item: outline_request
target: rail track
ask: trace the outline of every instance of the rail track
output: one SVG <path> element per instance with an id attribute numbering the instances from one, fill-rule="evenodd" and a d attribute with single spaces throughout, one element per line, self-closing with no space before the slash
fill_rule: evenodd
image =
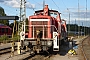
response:
<path id="1" fill-rule="evenodd" d="M 16 53 L 15 56 L 10 58 L 7 57 L 6 59 L 8 60 L 13 60 L 11 59 L 16 60 L 52 60 L 55 55 L 56 57 L 56 53 L 52 53 L 52 54 L 47 53 L 35 54 L 36 53 L 30 54 L 29 50 L 28 52 L 25 52 L 25 54 L 17 55 Z M 68 52 L 69 48 L 67 47 L 66 49 L 66 46 L 63 46 L 60 48 L 62 52 L 57 53 L 60 55 L 64 55 L 63 56 Z M 4 50 L 7 51 L 7 53 L 10 53 L 11 51 L 11 47 L 7 48 L 0 50 L 0 52 L 3 51 L 2 54 L 6 54 L 6 51 L 5 53 Z M 64 49 L 64 47 L 65 47 L 65 48 Z M 8 51 L 9 51 L 10 52 L 8 52 Z M 9 56 L 9 55 L 8 54 L 8 56 Z M 18 58 L 17 59 L 17 57 L 18 57 Z M 7 59 L 7 58 L 8 58 L 9 59 Z"/>
<path id="2" fill-rule="evenodd" d="M 11 52 L 11 48 L 13 47 L 9 47 L 1 49 L 0 50 L 0 55 L 4 54 L 9 53 Z M 15 46 L 15 52 L 17 50 L 17 46 Z"/>
<path id="3" fill-rule="evenodd" d="M 62 46 L 60 50 L 62 52 L 49 52 L 51 53 L 46 52 L 38 54 L 32 54 L 24 58 L 23 58 L 19 60 L 52 60 L 54 56 L 55 57 L 57 55 L 61 55 L 62 56 L 66 55 L 66 54 L 69 49 L 67 46 Z M 64 48 L 63 49 L 63 47 L 64 47 Z M 57 59 L 57 58 L 56 57 L 56 59 Z"/>
<path id="4" fill-rule="evenodd" d="M 21 60 L 48 60 L 49 58 L 49 56 L 41 55 L 33 55 L 28 57 L 24 59 Z"/>
<path id="5" fill-rule="evenodd" d="M 80 46 L 80 47 L 79 50 L 80 48 L 79 53 L 80 53 L 79 60 L 90 60 L 90 36 L 88 36 L 88 37 L 82 40 Z"/>
<path id="6" fill-rule="evenodd" d="M 30 55 L 26 57 L 21 59 L 22 60 L 47 60 L 54 54 L 48 54 L 47 52 L 43 52 L 45 53 L 35 54 L 36 53 L 30 54 Z"/>
<path id="7" fill-rule="evenodd" d="M 26 53 L 25 51 L 25 55 L 27 53 L 29 53 L 29 56 L 28 54 L 23 57 L 20 57 L 20 60 L 48 60 L 49 59 L 51 55 L 47 53 L 43 53 L 39 54 L 31 53 L 28 51 Z M 1 56 L 6 54 L 10 53 L 11 53 L 11 48 L 13 47 L 8 47 L 0 49 L 0 54 Z M 8 56 L 8 58 L 5 58 L 8 60 L 14 58 L 18 56 L 24 55 L 24 54 L 13 56 L 15 57 L 10 58 L 10 55 L 9 57 L 10 54 Z M 15 52 L 17 50 L 17 46 L 15 46 Z"/>
<path id="8" fill-rule="evenodd" d="M 19 59 L 21 60 L 46 60 L 51 56 L 49 55 L 46 56 L 46 54 L 39 54 L 31 53 L 29 51 L 25 53 L 26 55 L 26 53 L 30 53 L 31 54 L 30 55 L 22 57 L 22 58 Z M 4 49 L 4 47 L 0 49 L 0 55 L 4 55 L 10 53 L 9 56 L 11 53 L 11 49 L 12 47 L 11 46 L 9 47 L 10 46 L 6 47 Z M 4 57 L 8 60 L 11 59 L 10 56 L 8 58 Z M 17 46 L 15 46 L 15 52 L 17 50 Z M 20 54 L 23 55 L 24 55 L 24 54 Z M 18 54 L 17 56 L 19 56 Z M 13 58 L 13 57 L 12 56 L 12 58 Z"/>

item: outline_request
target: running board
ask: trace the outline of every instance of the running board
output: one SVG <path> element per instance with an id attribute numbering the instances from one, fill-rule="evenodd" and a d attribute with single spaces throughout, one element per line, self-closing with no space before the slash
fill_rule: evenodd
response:
<path id="1" fill-rule="evenodd" d="M 53 43 L 53 51 L 59 51 L 59 42 L 57 38 L 58 34 L 57 32 L 53 32 L 53 40 L 54 38 Z"/>

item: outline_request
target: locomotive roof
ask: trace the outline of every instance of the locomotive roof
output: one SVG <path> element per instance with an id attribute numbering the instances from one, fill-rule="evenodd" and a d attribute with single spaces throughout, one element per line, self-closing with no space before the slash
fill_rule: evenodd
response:
<path id="1" fill-rule="evenodd" d="M 61 12 L 60 14 L 57 10 L 49 10 L 48 5 L 45 5 L 43 9 L 41 10 L 39 10 L 35 11 L 34 15 L 30 16 L 30 19 L 34 18 L 55 18 L 56 20 L 60 20 L 61 19 L 60 16 Z M 46 16 L 47 16 L 48 17 L 46 17 Z"/>
<path id="2" fill-rule="evenodd" d="M 36 13 L 45 11 L 43 10 L 38 10 L 36 11 L 34 12 Z M 58 11 L 54 10 L 49 10 L 49 12 L 57 12 L 60 13 Z"/>

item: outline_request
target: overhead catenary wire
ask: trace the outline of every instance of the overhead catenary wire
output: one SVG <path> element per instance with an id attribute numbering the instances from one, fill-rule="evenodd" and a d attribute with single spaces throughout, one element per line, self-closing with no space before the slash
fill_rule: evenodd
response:
<path id="1" fill-rule="evenodd" d="M 34 0 L 31 1 L 33 1 L 37 3 L 37 4 L 41 6 L 42 5 Z"/>
<path id="2" fill-rule="evenodd" d="M 53 2 L 59 10 L 60 11 L 61 11 L 57 4 L 53 1 L 55 0 L 52 0 Z M 67 19 L 65 16 L 64 17 Z M 64 15 L 64 14 L 63 13 L 63 15 Z"/>
<path id="3" fill-rule="evenodd" d="M 70 12 L 69 9 L 68 9 L 63 1 L 63 0 L 62 1 L 63 5 L 66 7 L 69 12 Z"/>
<path id="4" fill-rule="evenodd" d="M 57 7 L 57 8 L 61 11 L 60 9 L 54 1 L 52 0 L 53 2 Z"/>
<path id="5" fill-rule="evenodd" d="M 65 2 L 64 4 L 63 0 L 62 1 L 63 5 L 67 8 L 69 14 L 69 20 L 68 24 L 70 24 L 70 12 L 69 8 L 66 7 Z M 70 26 L 67 27 L 69 28 L 68 31 L 70 30 Z"/>
<path id="6" fill-rule="evenodd" d="M 69 13 L 69 25 L 70 23 L 70 12 L 68 8 L 66 7 Z M 62 11 L 60 9 L 54 1 L 52 0 L 55 5 L 57 6 L 60 11 Z M 70 24 L 68 27 L 68 31 L 70 31 Z M 65 16 L 64 17 L 67 19 Z M 64 2 L 63 1 L 63 3 L 64 3 Z"/>

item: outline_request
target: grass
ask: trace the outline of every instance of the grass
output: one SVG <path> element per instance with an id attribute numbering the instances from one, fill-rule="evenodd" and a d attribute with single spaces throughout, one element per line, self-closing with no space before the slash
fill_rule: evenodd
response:
<path id="1" fill-rule="evenodd" d="M 0 37 L 0 43 L 9 43 L 13 41 L 15 42 L 19 40 L 19 36 L 16 36 L 15 34 L 14 38 L 10 38 L 6 35 L 5 34 L 1 36 Z"/>

